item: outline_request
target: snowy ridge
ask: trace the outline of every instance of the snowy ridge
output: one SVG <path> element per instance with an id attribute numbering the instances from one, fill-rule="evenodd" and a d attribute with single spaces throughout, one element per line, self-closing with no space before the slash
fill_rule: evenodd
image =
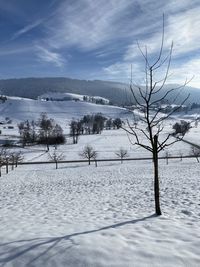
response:
<path id="1" fill-rule="evenodd" d="M 91 103 L 78 101 L 79 102 L 73 101 L 48 101 L 34 100 L 22 98 L 11 97 L 4 103 L 0 104 L 0 117 L 2 118 L 9 117 L 18 121 L 29 119 L 30 120 L 38 118 L 42 112 L 46 112 L 49 116 L 59 121 L 66 120 L 70 120 L 73 118 L 79 118 L 87 114 L 92 114 L 101 113 L 106 116 L 111 118 L 127 116 L 128 111 L 126 109 L 114 106 L 104 105 L 99 105 Z"/>
<path id="2" fill-rule="evenodd" d="M 48 100 L 57 101 L 68 101 L 72 100 L 83 101 L 89 102 L 96 101 L 102 101 L 102 103 L 107 104 L 109 104 L 109 100 L 105 98 L 98 96 L 94 96 L 84 95 L 69 93 L 64 93 L 54 92 L 56 93 L 48 92 L 50 93 L 46 93 L 38 97 L 39 100 L 43 100 L 48 101 Z"/>

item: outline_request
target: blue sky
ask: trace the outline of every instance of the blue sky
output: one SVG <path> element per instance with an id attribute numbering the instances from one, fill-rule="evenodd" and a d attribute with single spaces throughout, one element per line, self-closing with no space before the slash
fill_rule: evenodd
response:
<path id="1" fill-rule="evenodd" d="M 165 13 L 165 40 L 164 53 L 168 51 L 172 40 L 174 45 L 169 82 L 183 83 L 186 78 L 190 78 L 195 75 L 190 85 L 200 87 L 200 0 L 194 0 L 158 0 L 58 0 L 0 0 L 0 78 L 35 77 L 60 76 L 84 79 L 100 79 L 126 82 L 130 81 L 130 67 L 132 63 L 133 79 L 140 83 L 143 79 L 143 74 L 144 63 L 137 46 L 138 41 L 142 48 L 147 45 L 150 59 L 159 50 L 162 28 L 162 14 Z"/>

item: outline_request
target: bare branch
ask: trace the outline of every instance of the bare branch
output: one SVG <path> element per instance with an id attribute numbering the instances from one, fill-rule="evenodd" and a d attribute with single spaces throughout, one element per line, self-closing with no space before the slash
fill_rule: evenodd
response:
<path id="1" fill-rule="evenodd" d="M 163 21 L 162 30 L 162 34 L 161 45 L 159 54 L 157 59 L 153 65 L 152 66 L 152 70 L 155 65 L 156 67 L 156 65 L 160 60 L 162 55 L 164 42 L 164 32 L 165 34 L 164 29 L 164 13 L 163 16 Z"/>

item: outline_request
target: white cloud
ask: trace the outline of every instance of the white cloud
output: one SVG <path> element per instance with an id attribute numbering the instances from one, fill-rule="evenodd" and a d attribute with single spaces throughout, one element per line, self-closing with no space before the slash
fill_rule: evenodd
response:
<path id="1" fill-rule="evenodd" d="M 49 22 L 48 27 L 48 42 L 54 47 L 70 46 L 74 45 L 83 50 L 88 50 L 95 49 L 114 39 L 117 35 L 119 37 L 123 33 L 120 22 L 122 14 L 131 6 L 132 2 L 131 0 L 122 0 L 117 2 L 117 5 L 115 0 L 103 0 L 99 1 L 85 0 L 81 0 L 73 3 L 74 4 L 69 4 L 65 2 L 56 13 L 56 19 Z"/>
<path id="2" fill-rule="evenodd" d="M 21 54 L 27 53 L 31 51 L 32 51 L 32 47 L 28 46 L 25 47 L 17 46 L 15 48 L 7 46 L 6 48 L 4 47 L 0 47 L 0 54 L 1 58 L 2 56 L 6 57 L 10 55 Z"/>
<path id="3" fill-rule="evenodd" d="M 53 52 L 49 50 L 48 49 L 38 45 L 34 48 L 36 48 L 36 52 L 38 57 L 39 57 L 39 59 L 46 62 L 51 63 L 57 66 L 58 67 L 62 67 L 64 65 L 65 61 L 59 53 Z"/>
<path id="4" fill-rule="evenodd" d="M 167 83 L 184 83 L 186 78 L 190 79 L 191 77 L 195 76 L 190 83 L 191 86 L 200 87 L 200 58 L 195 56 L 200 49 L 200 32 L 199 28 L 200 22 L 200 6 L 196 4 L 195 9 L 188 0 L 183 1 L 169 1 L 167 7 L 169 14 L 165 16 L 165 31 L 164 56 L 169 50 L 171 42 L 173 41 L 174 45 L 172 57 L 172 63 L 174 63 L 170 70 L 173 75 L 168 79 Z M 142 65 L 144 62 L 141 54 L 137 45 L 136 35 L 133 38 L 132 44 L 128 45 L 124 54 L 122 61 L 106 68 L 111 69 L 117 67 L 120 63 L 123 67 L 124 64 L 130 64 L 133 62 L 136 67 L 137 80 L 141 80 L 143 72 Z M 160 49 L 162 32 L 162 19 L 159 20 L 160 25 L 156 24 L 158 30 L 146 35 L 147 28 L 143 28 L 145 33 L 138 41 L 143 49 L 147 45 L 150 62 L 153 59 Z M 157 75 L 161 76 L 162 70 L 158 70 L 161 72 Z M 195 0 L 192 4 L 198 3 Z"/>
<path id="5" fill-rule="evenodd" d="M 44 19 L 38 19 L 38 20 L 32 23 L 27 25 L 15 33 L 13 35 L 11 39 L 12 40 L 14 40 L 24 34 L 25 34 L 35 28 L 42 24 L 42 21 L 43 23 Z"/>
<path id="6" fill-rule="evenodd" d="M 51 10 L 50 14 L 45 14 L 46 18 L 35 21 L 14 33 L 13 38 L 25 48 L 27 42 L 17 37 L 29 32 L 42 24 L 42 30 L 39 35 L 33 35 L 33 43 L 37 44 L 33 48 L 40 60 L 51 63 L 59 67 L 63 66 L 66 62 L 63 55 L 69 52 L 72 56 L 71 60 L 73 63 L 73 58 L 78 58 L 79 53 L 85 59 L 91 61 L 94 66 L 94 59 L 98 60 L 96 71 L 99 66 L 103 66 L 99 73 L 95 72 L 97 78 L 105 76 L 109 79 L 123 80 L 124 81 L 130 80 L 130 65 L 133 64 L 133 71 L 134 79 L 141 81 L 143 78 L 143 61 L 137 46 L 137 39 L 142 45 L 147 45 L 150 57 L 157 53 L 160 46 L 162 27 L 162 14 L 165 13 L 165 52 L 169 48 L 172 40 L 174 41 L 173 60 L 179 62 L 179 66 L 175 65 L 171 68 L 173 72 L 180 70 L 176 76 L 177 81 L 182 79 L 187 74 L 192 74 L 198 69 L 198 64 L 199 60 L 194 58 L 194 51 L 200 50 L 200 33 L 199 29 L 200 21 L 200 4 L 199 0 L 183 0 L 179 1 L 175 0 L 119 0 L 76 0 L 60 1 L 52 0 L 51 4 L 55 4 L 55 9 Z M 89 68 L 87 63 L 87 69 L 83 70 L 85 74 L 93 72 Z M 0 9 L 11 9 L 9 5 L 2 6 L 0 2 Z M 194 78 L 197 80 L 192 84 L 197 84 L 198 78 Z M 14 48 L 13 52 L 19 53 Z M 1 0 L 5 3 L 9 1 Z"/>
<path id="7" fill-rule="evenodd" d="M 169 15 L 165 20 L 165 49 L 170 47 L 172 40 L 174 44 L 173 55 L 174 57 L 183 56 L 184 54 L 192 52 L 200 48 L 200 32 L 199 28 L 200 22 L 200 15 L 199 17 L 200 10 L 200 6 L 196 6 L 195 8 L 190 9 L 186 11 L 178 12 L 177 14 Z M 159 50 L 161 42 L 162 26 L 162 21 L 160 21 L 160 27 L 157 32 L 156 32 L 148 38 L 144 38 L 139 41 L 143 48 L 145 44 L 148 48 L 149 54 L 153 54 Z M 132 44 L 127 47 L 127 50 L 124 56 L 124 60 L 128 60 L 133 59 L 138 56 L 138 48 L 135 40 Z"/>
<path id="8" fill-rule="evenodd" d="M 200 56 L 193 59 L 191 59 L 187 61 L 182 64 L 177 64 L 176 62 L 174 66 L 172 66 L 171 71 L 173 74 L 170 79 L 171 84 L 172 83 L 176 82 L 177 83 L 183 84 L 186 79 L 189 80 L 192 78 L 192 79 L 188 85 L 190 86 L 199 87 L 200 89 Z"/>

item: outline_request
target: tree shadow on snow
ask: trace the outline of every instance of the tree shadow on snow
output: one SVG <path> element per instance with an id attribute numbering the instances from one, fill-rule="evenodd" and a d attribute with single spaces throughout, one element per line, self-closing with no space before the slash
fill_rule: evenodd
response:
<path id="1" fill-rule="evenodd" d="M 23 266 L 31 266 L 36 260 L 40 259 L 44 256 L 54 248 L 61 242 L 70 241 L 69 247 L 64 247 L 63 252 L 72 247 L 76 245 L 72 238 L 78 236 L 82 236 L 103 231 L 120 227 L 125 226 L 129 224 L 133 224 L 147 220 L 158 216 L 154 214 L 153 215 L 147 216 L 140 219 L 132 220 L 127 221 L 107 226 L 97 229 L 73 233 L 68 235 L 57 237 L 53 237 L 26 239 L 20 240 L 4 243 L 0 243 L 0 261 L 1 267 L 5 266 L 9 262 L 16 260 L 30 252 L 35 252 L 35 253 L 32 259 L 28 258 L 29 262 Z M 48 255 L 48 260 L 49 258 L 53 255 Z M 44 245 L 45 249 L 41 250 Z M 38 249 L 37 252 L 35 250 Z"/>

